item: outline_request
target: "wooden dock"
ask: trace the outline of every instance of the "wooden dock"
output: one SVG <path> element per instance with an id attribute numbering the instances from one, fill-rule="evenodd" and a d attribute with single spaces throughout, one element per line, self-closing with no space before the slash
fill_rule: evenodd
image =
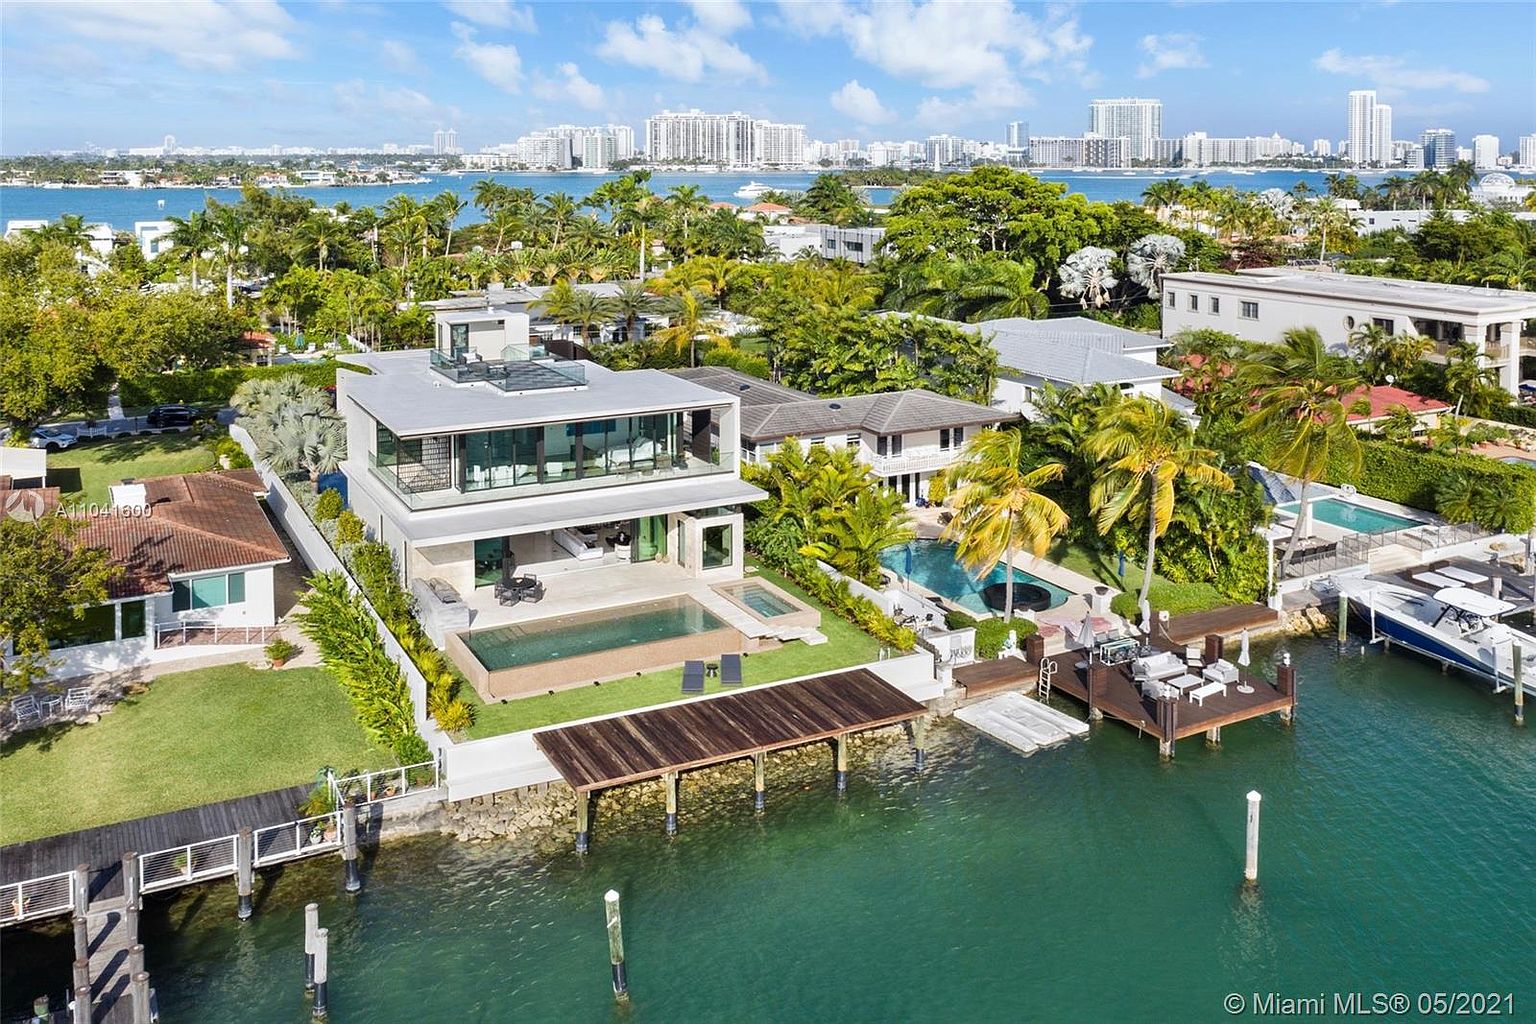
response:
<path id="1" fill-rule="evenodd" d="M 954 683 L 964 689 L 967 698 L 1006 691 L 1032 688 L 1038 676 L 1038 666 L 1018 657 L 1005 657 L 981 661 L 955 668 L 953 672 Z"/>
<path id="2" fill-rule="evenodd" d="M 1006 692 L 957 709 L 953 716 L 1007 747 L 1027 755 L 1045 747 L 1055 745 L 1090 732 L 1087 724 L 1020 693 Z"/>
<path id="3" fill-rule="evenodd" d="M 1277 628 L 1281 623 L 1280 612 L 1261 604 L 1244 604 L 1218 608 L 1202 612 L 1191 613 L 1170 618 L 1166 632 L 1169 643 L 1180 645 L 1196 643 L 1213 634 L 1229 638 L 1244 630 L 1265 631 Z"/>

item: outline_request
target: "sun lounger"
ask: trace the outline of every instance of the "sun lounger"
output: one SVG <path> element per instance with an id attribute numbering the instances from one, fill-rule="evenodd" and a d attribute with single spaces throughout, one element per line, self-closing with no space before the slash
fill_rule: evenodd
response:
<path id="1" fill-rule="evenodd" d="M 1227 691 L 1227 684 L 1219 682 L 1209 682 L 1190 691 L 1189 696 L 1190 701 L 1203 707 L 1204 698 L 1220 693 L 1225 696 Z"/>
<path id="2" fill-rule="evenodd" d="M 1413 574 L 1412 579 L 1436 588 L 1454 587 L 1462 585 L 1456 580 L 1432 571 L 1426 571 Z"/>
<path id="3" fill-rule="evenodd" d="M 704 692 L 705 669 L 703 660 L 691 660 L 685 662 L 682 681 L 682 693 L 687 694 L 699 694 Z"/>
<path id="4" fill-rule="evenodd" d="M 1218 661 L 1207 667 L 1201 672 L 1202 678 L 1212 683 L 1219 683 L 1225 685 L 1235 684 L 1239 681 L 1240 675 L 1237 667 L 1224 659 Z"/>
<path id="5" fill-rule="evenodd" d="M 1475 586 L 1488 582 L 1489 577 L 1479 573 L 1454 566 L 1447 566 L 1437 571 L 1441 575 L 1470 586 Z"/>
<path id="6" fill-rule="evenodd" d="M 741 658 L 740 654 L 723 654 L 720 659 L 719 679 L 721 687 L 730 686 L 739 686 L 743 683 Z"/>

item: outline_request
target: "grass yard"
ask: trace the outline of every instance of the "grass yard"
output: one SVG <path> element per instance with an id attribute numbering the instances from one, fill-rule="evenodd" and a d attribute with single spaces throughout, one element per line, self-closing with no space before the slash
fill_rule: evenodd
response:
<path id="1" fill-rule="evenodd" d="M 203 471 L 215 468 L 216 459 L 195 433 L 153 435 L 106 441 L 84 441 L 69 449 L 48 456 L 48 482 L 61 488 L 61 501 L 65 503 L 105 503 L 109 501 L 109 486 L 129 477 L 138 479 Z"/>
<path id="2" fill-rule="evenodd" d="M 321 767 L 372 769 L 392 764 L 393 759 L 367 741 L 341 688 L 324 668 L 261 670 L 235 664 L 164 676 L 150 682 L 145 693 L 127 698 L 95 724 L 57 726 L 24 732 L 0 747 L 0 844 L 8 844 L 310 782 Z"/>
<path id="3" fill-rule="evenodd" d="M 1128 559 L 1123 580 L 1117 573 L 1119 559 L 1113 554 L 1105 554 L 1077 544 L 1058 545 L 1046 557 L 1063 567 L 1135 595 L 1140 591 L 1143 570 L 1140 565 Z M 1166 610 L 1172 615 L 1184 614 L 1229 605 L 1235 602 L 1223 596 L 1214 586 L 1204 582 L 1176 583 L 1154 573 L 1148 600 L 1154 610 Z"/>
<path id="4" fill-rule="evenodd" d="M 460 691 L 475 707 L 476 721 L 468 734 L 471 739 L 530 729 L 582 718 L 665 703 L 681 698 L 681 670 L 675 667 L 594 686 L 590 685 L 501 703 L 484 704 L 469 684 Z M 758 575 L 822 612 L 821 630 L 828 638 L 828 643 L 812 647 L 799 642 L 791 642 L 776 650 L 743 658 L 743 679 L 747 686 L 831 671 L 876 660 L 880 646 L 877 641 L 805 594 L 796 584 L 767 569 L 759 568 Z M 716 679 L 706 679 L 706 694 L 721 691 Z"/>

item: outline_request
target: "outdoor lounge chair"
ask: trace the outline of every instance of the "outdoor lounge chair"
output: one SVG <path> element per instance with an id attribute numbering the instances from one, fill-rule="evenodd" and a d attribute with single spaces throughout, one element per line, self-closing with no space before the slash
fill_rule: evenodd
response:
<path id="1" fill-rule="evenodd" d="M 739 686 L 743 683 L 741 658 L 740 654 L 732 653 L 722 655 L 720 659 L 719 680 L 721 686 Z"/>
<path id="2" fill-rule="evenodd" d="M 1235 684 L 1239 682 L 1240 674 L 1237 667 L 1223 658 L 1204 668 L 1201 674 L 1204 679 L 1212 683 L 1219 683 L 1225 685 Z"/>
<path id="3" fill-rule="evenodd" d="M 66 691 L 65 704 L 65 711 L 70 714 L 82 713 L 90 711 L 92 703 L 92 692 L 90 687 L 71 687 Z"/>
<path id="4" fill-rule="evenodd" d="M 682 693 L 687 694 L 700 694 L 704 692 L 705 669 L 703 660 L 688 660 L 684 665 L 682 683 Z"/>
<path id="5" fill-rule="evenodd" d="M 41 721 L 41 712 L 35 697 L 30 693 L 16 698 L 11 701 L 11 710 L 19 725 L 25 725 Z"/>

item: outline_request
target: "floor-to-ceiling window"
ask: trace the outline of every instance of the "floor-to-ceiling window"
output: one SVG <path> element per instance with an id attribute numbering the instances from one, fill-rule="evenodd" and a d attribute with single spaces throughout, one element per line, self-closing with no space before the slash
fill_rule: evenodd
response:
<path id="1" fill-rule="evenodd" d="M 663 515 L 642 517 L 637 521 L 634 554 L 634 561 L 651 561 L 667 556 L 667 517 Z"/>
<path id="2" fill-rule="evenodd" d="M 474 577 L 476 586 L 487 586 L 494 585 L 502 578 L 505 553 L 505 539 L 500 537 L 477 540 L 474 543 Z"/>
<path id="3" fill-rule="evenodd" d="M 707 569 L 718 568 L 732 564 L 733 554 L 732 526 L 728 523 L 708 525 L 703 528 L 702 568 Z"/>

